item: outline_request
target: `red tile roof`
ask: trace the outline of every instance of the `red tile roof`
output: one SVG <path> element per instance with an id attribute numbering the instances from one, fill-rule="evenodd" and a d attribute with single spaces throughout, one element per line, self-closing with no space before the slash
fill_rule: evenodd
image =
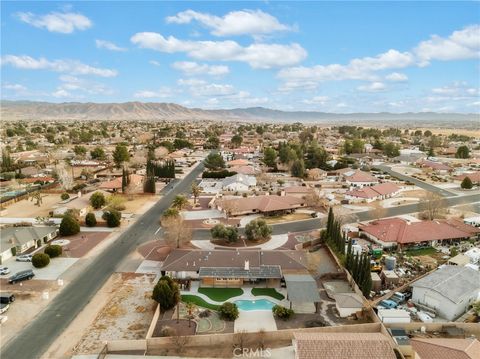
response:
<path id="1" fill-rule="evenodd" d="M 258 196 L 242 198 L 220 200 L 218 203 L 222 209 L 226 203 L 229 208 L 233 208 L 233 213 L 239 213 L 256 210 L 260 212 L 267 212 L 292 209 L 299 207 L 305 203 L 304 199 L 291 196 L 263 195 L 262 196 Z"/>
<path id="2" fill-rule="evenodd" d="M 441 220 L 414 222 L 411 223 L 404 219 L 400 218 L 390 218 L 388 219 L 377 220 L 367 224 L 360 224 L 359 229 L 367 233 L 384 242 L 395 242 L 399 244 L 403 244 L 416 243 L 426 241 L 467 238 L 470 237 L 475 233 L 480 233 L 480 229 L 471 226 L 465 227 L 456 226 L 446 221 L 439 221 Z"/>
<path id="3" fill-rule="evenodd" d="M 467 173 L 454 177 L 457 179 L 461 181 L 466 177 L 469 177 L 471 181 L 475 183 L 476 182 L 480 182 L 480 171 L 476 171 L 478 172 L 468 173 Z"/>
<path id="4" fill-rule="evenodd" d="M 431 168 L 435 170 L 444 170 L 448 171 L 452 170 L 452 168 L 444 164 L 439 162 L 435 162 L 426 160 L 422 160 L 418 163 L 423 167 L 427 167 Z"/>
<path id="5" fill-rule="evenodd" d="M 373 176 L 367 172 L 356 170 L 351 174 L 348 172 L 344 173 L 344 176 L 347 181 L 352 182 L 374 182 L 378 183 L 378 179 Z"/>
<path id="6" fill-rule="evenodd" d="M 369 187 L 365 187 L 361 189 L 351 191 L 347 191 L 346 194 L 354 197 L 365 198 L 373 198 L 384 195 L 389 195 L 399 191 L 400 187 L 392 183 L 384 183 Z"/>

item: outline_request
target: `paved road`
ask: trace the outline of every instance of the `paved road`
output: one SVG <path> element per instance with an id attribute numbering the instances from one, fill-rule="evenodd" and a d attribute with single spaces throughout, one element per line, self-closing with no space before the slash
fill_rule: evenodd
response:
<path id="1" fill-rule="evenodd" d="M 169 207 L 174 196 L 180 193 L 189 191 L 191 182 L 203 171 L 203 164 L 199 164 L 183 181 L 177 181 L 166 190 L 164 196 L 148 211 L 140 217 L 114 242 L 93 261 L 88 267 L 54 298 L 50 305 L 35 318 L 32 318 L 32 322 L 15 337 L 6 344 L 2 343 L 0 354 L 1 359 L 27 359 L 40 357 L 49 347 L 54 340 L 60 335 L 107 280 L 115 271 L 118 264 L 139 245 L 152 239 L 159 226 L 159 219 L 162 212 Z M 22 305 L 20 300 L 13 305 Z"/>
<path id="2" fill-rule="evenodd" d="M 273 234 L 281 234 L 289 232 L 297 232 L 313 230 L 326 226 L 326 218 L 321 219 L 311 219 L 293 222 L 278 224 L 272 226 Z M 390 217 L 414 213 L 419 211 L 418 204 L 413 204 L 387 208 L 382 216 L 383 217 Z M 444 199 L 449 207 L 458 205 L 475 203 L 480 201 L 480 194 L 474 194 L 476 195 L 458 196 Z M 344 223 L 355 223 L 359 221 L 366 221 L 375 219 L 376 214 L 375 211 L 364 211 L 349 215 L 345 217 Z M 210 231 L 205 229 L 199 229 L 194 231 L 194 240 L 210 240 L 211 238 Z M 243 232 L 242 228 L 239 232 Z"/>
<path id="3" fill-rule="evenodd" d="M 436 193 L 444 197 L 448 197 L 457 196 L 457 194 L 428 183 L 419 180 L 410 176 L 405 175 L 398 172 L 394 171 L 391 167 L 383 165 L 378 165 L 376 167 L 402 180 L 412 182 L 417 186 L 431 192 Z"/>

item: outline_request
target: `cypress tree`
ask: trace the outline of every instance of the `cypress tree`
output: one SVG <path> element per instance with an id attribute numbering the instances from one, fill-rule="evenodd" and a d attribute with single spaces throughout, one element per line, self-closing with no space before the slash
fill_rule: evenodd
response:
<path id="1" fill-rule="evenodd" d="M 125 193 L 126 188 L 128 185 L 127 175 L 126 172 L 125 168 L 123 166 L 122 173 L 122 193 Z"/>
<path id="2" fill-rule="evenodd" d="M 326 228 L 327 232 L 327 236 L 330 237 L 331 237 L 332 232 L 332 227 L 334 219 L 333 211 L 332 207 L 330 207 L 327 219 L 327 226 Z"/>
<path id="3" fill-rule="evenodd" d="M 351 239 L 348 243 L 346 257 L 346 268 L 351 274 L 352 260 L 352 241 Z"/>
<path id="4" fill-rule="evenodd" d="M 371 277 L 370 264 L 368 260 L 367 261 L 365 268 L 365 270 L 364 279 L 361 288 L 362 292 L 367 299 L 370 295 L 370 293 L 372 286 L 372 281 Z"/>

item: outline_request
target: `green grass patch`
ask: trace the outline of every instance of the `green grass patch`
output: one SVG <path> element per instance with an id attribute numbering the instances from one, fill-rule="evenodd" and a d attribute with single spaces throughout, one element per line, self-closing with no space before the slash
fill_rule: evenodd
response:
<path id="1" fill-rule="evenodd" d="M 201 307 L 213 310 L 218 310 L 220 306 L 212 304 L 211 304 L 207 302 L 203 299 L 197 296 L 193 295 L 183 295 L 182 294 L 181 299 L 184 303 L 192 303 L 199 307 Z"/>
<path id="2" fill-rule="evenodd" d="M 410 249 L 406 250 L 406 255 L 411 256 L 431 255 L 432 255 L 438 252 L 437 251 L 435 248 L 431 247 L 426 247 L 424 248 L 414 249 Z"/>
<path id="3" fill-rule="evenodd" d="M 207 296 L 211 299 L 218 302 L 223 302 L 233 297 L 241 295 L 244 293 L 243 289 L 239 288 L 200 288 L 199 287 L 198 292 Z"/>
<path id="4" fill-rule="evenodd" d="M 282 300 L 285 298 L 282 294 L 278 292 L 273 288 L 253 288 L 252 290 L 252 294 L 255 296 L 268 296 L 278 300 Z"/>

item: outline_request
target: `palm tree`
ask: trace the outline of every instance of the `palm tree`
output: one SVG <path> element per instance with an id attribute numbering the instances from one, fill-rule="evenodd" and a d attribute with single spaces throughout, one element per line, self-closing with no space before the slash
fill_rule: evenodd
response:
<path id="1" fill-rule="evenodd" d="M 191 189 L 192 194 L 194 198 L 194 206 L 196 203 L 197 199 L 199 196 L 201 192 L 201 189 L 196 182 L 192 182 Z"/>
<path id="2" fill-rule="evenodd" d="M 176 195 L 172 202 L 172 207 L 176 208 L 180 210 L 186 207 L 188 203 L 188 201 L 186 197 L 182 195 Z"/>
<path id="3" fill-rule="evenodd" d="M 189 325 L 190 328 L 191 326 L 191 319 L 193 319 L 193 312 L 196 308 L 195 304 L 191 302 L 187 302 L 186 304 L 186 308 L 188 313 Z"/>

